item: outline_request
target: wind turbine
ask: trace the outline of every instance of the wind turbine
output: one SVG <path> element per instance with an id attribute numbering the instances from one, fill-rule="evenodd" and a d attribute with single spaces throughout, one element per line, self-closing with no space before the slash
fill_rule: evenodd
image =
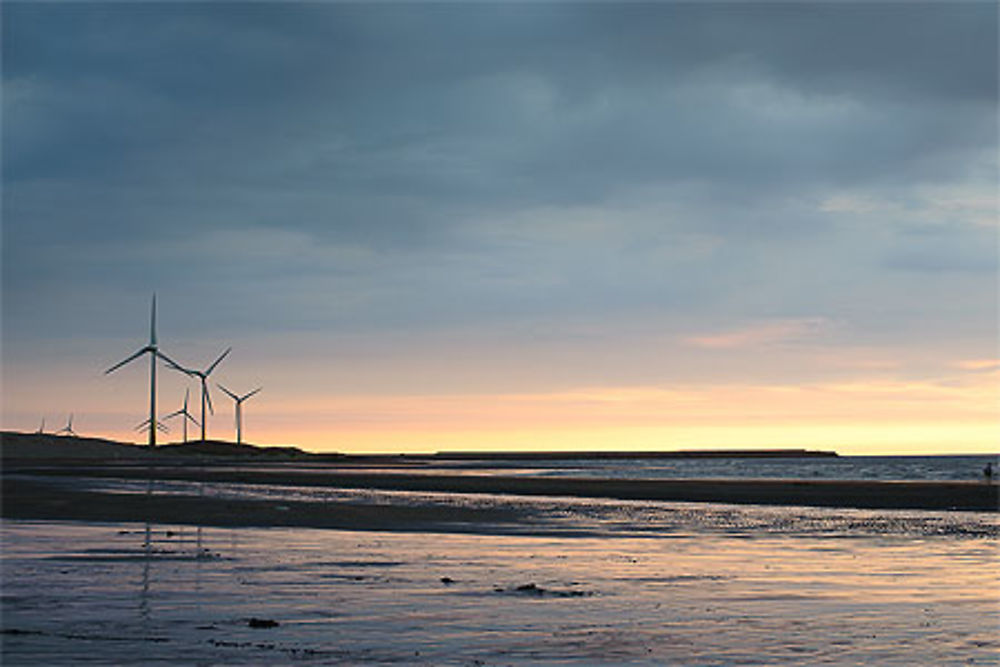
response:
<path id="1" fill-rule="evenodd" d="M 262 390 L 262 386 L 242 396 L 239 396 L 229 390 L 219 383 L 218 387 L 234 400 L 235 406 L 235 417 L 237 437 L 237 444 L 241 444 L 242 440 L 242 403 Z"/>
<path id="2" fill-rule="evenodd" d="M 206 405 L 211 414 L 214 414 L 214 409 L 212 405 L 207 381 L 210 375 L 222 360 L 231 352 L 232 348 L 229 347 L 210 365 L 203 371 L 185 368 L 169 359 L 166 360 L 174 369 L 193 377 L 199 377 L 201 384 L 201 440 L 206 441 L 206 427 L 207 423 L 206 414 Z"/>
<path id="3" fill-rule="evenodd" d="M 189 390 L 187 388 L 185 395 L 184 403 L 182 408 L 165 416 L 164 421 L 177 416 L 182 416 L 183 430 L 183 442 L 187 443 L 188 439 L 187 432 L 187 424 L 189 420 L 199 426 L 199 422 L 192 416 L 188 410 Z"/>
<path id="4" fill-rule="evenodd" d="M 136 431 L 148 431 L 152 422 L 148 419 L 142 422 L 135 427 Z M 170 431 L 167 426 L 163 423 L 157 419 L 156 424 L 156 430 L 166 434 Z"/>
<path id="5" fill-rule="evenodd" d="M 54 433 L 58 435 L 63 434 L 71 436 L 77 436 L 78 434 L 72 429 L 73 414 L 70 414 L 68 420 L 67 424 L 64 428 L 59 430 Z"/>
<path id="6" fill-rule="evenodd" d="M 129 357 L 108 369 L 104 374 L 109 374 L 114 371 L 145 354 L 150 353 L 150 410 L 148 422 L 152 424 L 158 424 L 156 417 L 156 361 L 158 357 L 169 363 L 174 363 L 164 354 L 158 350 L 156 331 L 156 296 L 154 293 L 152 300 L 150 332 L 150 340 L 148 344 Z M 157 428 L 149 428 L 149 434 L 148 447 L 156 447 L 156 436 Z"/>
<path id="7" fill-rule="evenodd" d="M 38 429 L 35 433 L 38 434 L 44 434 L 45 422 L 45 417 L 43 416 L 41 423 Z"/>

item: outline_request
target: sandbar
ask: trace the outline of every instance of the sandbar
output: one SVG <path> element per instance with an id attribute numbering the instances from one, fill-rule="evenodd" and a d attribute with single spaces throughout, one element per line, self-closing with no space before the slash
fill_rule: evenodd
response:
<path id="1" fill-rule="evenodd" d="M 74 486 L 69 478 L 144 479 L 342 489 L 363 489 L 447 493 L 590 498 L 732 504 L 773 505 L 893 510 L 939 510 L 995 512 L 1000 510 L 1000 486 L 983 482 L 945 481 L 874 481 L 713 479 L 629 480 L 598 478 L 559 478 L 368 471 L 358 472 L 336 467 L 254 466 L 148 465 L 33 466 L 4 471 L 2 515 L 9 518 L 109 521 L 150 521 L 227 526 L 292 526 L 351 529 L 416 530 L 454 529 L 479 524 L 515 524 L 521 519 L 515 506 L 471 507 L 450 504 L 410 506 L 309 501 L 280 501 L 171 495 L 120 494 Z"/>

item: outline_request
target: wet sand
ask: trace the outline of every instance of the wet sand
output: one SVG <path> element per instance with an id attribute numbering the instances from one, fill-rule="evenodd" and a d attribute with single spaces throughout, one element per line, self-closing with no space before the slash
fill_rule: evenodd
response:
<path id="1" fill-rule="evenodd" d="M 211 496 L 121 493 L 87 489 L 75 489 L 43 479 L 8 478 L 3 483 L 2 517 L 10 519 L 65 520 L 104 522 L 138 522 L 225 527 L 303 527 L 350 530 L 423 531 L 466 532 L 475 526 L 517 523 L 520 517 L 516 510 L 507 508 L 478 508 L 437 505 L 429 506 L 392 506 L 379 503 L 340 503 L 297 501 L 284 499 L 277 501 L 239 498 L 220 498 Z"/>
<path id="2" fill-rule="evenodd" d="M 150 549 L 144 524 L 4 520 L 0 525 L 4 547 L 2 664 L 7 665 L 150 664 L 272 664 L 517 665 L 900 665 L 995 664 L 997 655 L 996 540 L 953 534 L 911 539 L 858 535 L 846 540 L 798 533 L 761 534 L 755 530 L 669 534 L 661 538 L 528 536 L 321 530 L 290 528 L 183 528 L 153 525 Z M 747 509 L 782 514 L 784 508 Z M 950 513 L 960 521 L 970 514 Z"/>
<path id="3" fill-rule="evenodd" d="M 478 524 L 517 524 L 522 518 L 514 507 L 465 507 L 458 505 L 393 506 L 377 503 L 335 503 L 284 499 L 279 501 L 206 496 L 122 494 L 91 488 L 92 484 L 73 484 L 70 477 L 91 479 L 162 480 L 339 489 L 361 489 L 439 493 L 484 494 L 771 505 L 880 509 L 998 511 L 1000 486 L 974 482 L 778 481 L 774 480 L 629 480 L 425 474 L 390 472 L 346 472 L 341 468 L 270 467 L 264 469 L 249 467 L 151 466 L 86 466 L 7 469 L 3 485 L 2 515 L 7 518 L 103 521 L 135 521 L 222 526 L 274 526 L 380 530 L 466 530 Z"/>

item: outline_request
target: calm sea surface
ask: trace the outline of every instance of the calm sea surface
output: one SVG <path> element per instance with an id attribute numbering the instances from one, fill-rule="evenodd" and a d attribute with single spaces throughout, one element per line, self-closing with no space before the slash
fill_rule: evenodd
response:
<path id="1" fill-rule="evenodd" d="M 996 455 L 964 455 L 957 456 L 848 456 L 824 458 L 759 458 L 597 460 L 534 461 L 520 460 L 434 464 L 422 469 L 432 472 L 450 471 L 483 474 L 550 476 L 578 476 L 612 478 L 751 478 L 796 479 L 885 480 L 974 480 L 983 478 L 983 469 L 990 462 L 1000 478 L 1000 461 Z"/>

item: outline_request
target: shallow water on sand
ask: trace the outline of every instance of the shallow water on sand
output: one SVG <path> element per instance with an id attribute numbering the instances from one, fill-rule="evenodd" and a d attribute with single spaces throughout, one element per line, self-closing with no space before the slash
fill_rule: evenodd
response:
<path id="1" fill-rule="evenodd" d="M 565 497 L 550 497 L 333 488 L 326 487 L 163 480 L 154 481 L 81 478 L 45 479 L 48 484 L 58 483 L 77 489 L 106 493 L 193 496 L 220 499 L 322 503 L 331 509 L 338 505 L 366 505 L 433 509 L 447 515 L 449 509 L 507 509 L 517 517 L 511 523 L 467 526 L 470 531 L 515 534 L 627 537 L 700 535 L 707 533 L 741 534 L 751 537 L 767 534 L 818 536 L 939 536 L 1000 538 L 1000 517 L 995 513 L 910 510 L 879 511 L 861 509 L 739 505 Z M 453 522 L 449 522 L 450 531 L 464 532 Z"/>
<path id="2" fill-rule="evenodd" d="M 205 529 L 153 526 L 148 549 L 143 524 L 90 524 L 7 520 L 3 522 L 3 664 L 147 663 L 340 664 L 375 663 L 446 665 L 567 664 L 1000 664 L 1000 582 L 997 538 L 965 535 L 818 535 L 806 533 L 711 532 L 639 537 L 632 534 L 579 537 L 482 534 L 382 533 L 303 529 Z M 277 627 L 250 628 L 250 618 L 275 620 Z"/>

